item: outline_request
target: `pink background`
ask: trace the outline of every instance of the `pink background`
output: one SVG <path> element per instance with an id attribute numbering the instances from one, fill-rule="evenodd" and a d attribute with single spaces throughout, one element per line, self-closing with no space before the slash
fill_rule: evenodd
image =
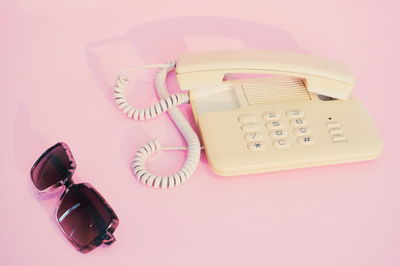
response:
<path id="1" fill-rule="evenodd" d="M 1 89 L 0 172 L 1 176 L 0 211 L 1 240 L 0 256 L 2 265 L 303 265 L 400 265 L 400 238 L 399 111 L 399 20 L 400 4 L 396 0 L 376 1 L 216 1 L 212 4 L 204 1 L 40 1 L 0 0 L 0 81 Z M 168 191 L 150 189 L 138 183 L 130 172 L 129 163 L 136 149 L 149 139 L 158 139 L 165 146 L 182 145 L 183 141 L 167 116 L 146 122 L 133 122 L 123 116 L 112 102 L 111 86 L 117 71 L 126 66 L 164 62 L 183 52 L 226 48 L 276 49 L 306 52 L 347 62 L 352 65 L 357 81 L 353 94 L 365 103 L 385 142 L 384 154 L 376 161 L 228 178 L 222 178 L 212 173 L 204 157 L 192 179 L 181 187 Z M 120 225 L 115 233 L 118 242 L 109 247 L 101 247 L 86 255 L 76 252 L 59 231 L 52 217 L 59 195 L 45 199 L 36 196 L 29 179 L 29 168 L 42 152 L 57 141 L 65 141 L 70 145 L 78 165 L 74 179 L 78 182 L 89 182 L 100 191 L 113 207 L 120 218 Z M 132 76 L 134 81 L 129 91 L 131 102 L 144 107 L 155 100 L 151 72 L 142 72 Z M 184 152 L 159 153 L 149 160 L 149 168 L 163 175 L 175 171 L 183 162 Z M 169 84 L 177 90 L 173 76 Z"/>

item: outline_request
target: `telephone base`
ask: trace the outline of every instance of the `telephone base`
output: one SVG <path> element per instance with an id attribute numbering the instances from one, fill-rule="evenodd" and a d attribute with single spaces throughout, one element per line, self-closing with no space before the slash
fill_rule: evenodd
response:
<path id="1" fill-rule="evenodd" d="M 207 157 L 213 171 L 220 175 L 226 176 L 256 173 L 349 162 L 353 162 L 373 159 L 379 156 L 383 149 L 383 145 L 365 109 L 357 99 L 322 101 L 314 94 L 311 101 L 298 101 L 270 104 L 259 104 L 251 105 L 234 110 L 218 112 L 202 113 L 197 115 L 197 122 Z"/>

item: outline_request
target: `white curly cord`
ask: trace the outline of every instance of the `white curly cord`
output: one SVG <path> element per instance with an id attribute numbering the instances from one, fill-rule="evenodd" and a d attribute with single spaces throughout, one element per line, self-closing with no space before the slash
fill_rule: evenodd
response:
<path id="1" fill-rule="evenodd" d="M 189 102 L 188 94 L 181 93 L 177 94 L 167 95 L 158 102 L 147 108 L 137 108 L 132 106 L 128 103 L 124 92 L 128 79 L 124 76 L 127 72 L 144 69 L 155 68 L 168 68 L 169 64 L 158 64 L 156 65 L 151 65 L 139 67 L 132 68 L 128 68 L 120 72 L 120 73 L 113 88 L 114 92 L 115 101 L 124 114 L 131 118 L 135 120 L 146 120 L 151 119 L 156 117 L 162 113 L 168 111 L 174 106 Z"/>
<path id="2" fill-rule="evenodd" d="M 174 102 L 168 102 L 167 109 L 170 116 L 185 139 L 188 145 L 187 149 L 188 153 L 183 166 L 174 174 L 166 176 L 159 176 L 151 173 L 146 169 L 145 164 L 147 157 L 160 150 L 170 150 L 174 149 L 179 150 L 186 149 L 181 147 L 171 148 L 162 148 L 159 142 L 155 140 L 147 142 L 143 147 L 139 148 L 134 157 L 132 164 L 132 170 L 134 174 L 142 183 L 155 188 L 161 188 L 163 189 L 175 187 L 187 181 L 195 170 L 199 162 L 200 156 L 200 143 L 199 138 L 181 112 L 175 105 L 177 105 L 178 99 Z M 171 99 L 180 94 L 169 95 L 166 85 L 166 80 L 167 74 L 175 69 L 175 62 L 170 62 L 163 65 L 156 65 L 146 67 L 160 67 L 155 77 L 155 85 L 159 97 L 167 101 L 174 101 Z M 163 111 L 162 106 L 162 100 L 153 107 L 141 110 L 148 110 L 147 112 L 143 111 L 142 117 L 145 119 L 152 118 L 152 114 L 156 116 Z M 129 112 L 135 113 L 135 111 L 126 111 L 129 117 Z M 122 80 L 120 75 L 117 82 Z M 134 113 L 131 117 L 136 119 Z M 125 112 L 125 107 L 120 108 Z M 141 118 L 139 110 L 139 114 L 137 117 Z M 162 110 L 160 112 L 156 113 L 157 110 Z"/>

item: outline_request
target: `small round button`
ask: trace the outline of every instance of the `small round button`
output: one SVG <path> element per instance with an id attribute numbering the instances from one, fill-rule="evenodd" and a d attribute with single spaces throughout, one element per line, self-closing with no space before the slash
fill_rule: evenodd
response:
<path id="1" fill-rule="evenodd" d="M 288 116 L 286 117 L 293 118 L 300 118 L 304 117 L 304 112 L 300 110 L 290 110 L 288 111 L 287 111 L 286 115 Z"/>
<path id="2" fill-rule="evenodd" d="M 263 135 L 261 133 L 257 133 L 255 132 L 253 133 L 248 133 L 245 135 L 245 139 L 250 142 L 253 141 L 259 141 L 263 139 Z"/>
<path id="3" fill-rule="evenodd" d="M 297 118 L 299 119 L 295 119 L 291 120 L 290 124 L 294 127 L 302 127 L 307 126 L 308 123 L 307 122 L 305 119 Z"/>
<path id="4" fill-rule="evenodd" d="M 280 117 L 279 113 L 275 112 L 264 112 L 266 113 L 262 113 L 264 114 L 262 115 L 264 119 L 268 121 L 272 120 L 276 120 L 280 118 Z"/>
<path id="5" fill-rule="evenodd" d="M 309 135 L 311 134 L 311 130 L 310 128 L 302 127 L 300 128 L 296 128 L 294 131 L 295 134 L 299 136 L 304 136 Z"/>
<path id="6" fill-rule="evenodd" d="M 288 134 L 287 133 L 285 130 L 275 130 L 270 133 L 270 134 L 272 138 L 286 138 Z"/>
<path id="7" fill-rule="evenodd" d="M 267 122 L 266 124 L 267 128 L 272 129 L 278 129 L 283 128 L 283 124 L 279 121 L 270 121 L 272 122 Z"/>
<path id="8" fill-rule="evenodd" d="M 258 124 L 252 123 L 248 123 L 250 124 L 245 124 L 241 126 L 242 131 L 247 132 L 256 132 L 260 130 L 260 126 Z"/>
<path id="9" fill-rule="evenodd" d="M 278 148 L 283 148 L 290 147 L 291 144 L 289 140 L 285 139 L 280 139 L 282 140 L 277 140 L 273 142 L 273 145 Z"/>

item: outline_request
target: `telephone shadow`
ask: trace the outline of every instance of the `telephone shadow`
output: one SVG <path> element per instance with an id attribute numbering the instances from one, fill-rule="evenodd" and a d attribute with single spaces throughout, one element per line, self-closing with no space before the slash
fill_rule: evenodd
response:
<path id="1" fill-rule="evenodd" d="M 170 60 L 185 52 L 193 51 L 193 47 L 188 44 L 187 39 L 194 36 L 201 43 L 195 47 L 201 46 L 202 50 L 231 49 L 262 49 L 281 50 L 297 52 L 308 52 L 300 47 L 292 35 L 286 31 L 255 22 L 229 18 L 201 16 L 193 17 L 180 17 L 158 20 L 135 26 L 127 30 L 124 35 L 115 36 L 88 44 L 86 52 L 88 67 L 102 92 L 112 105 L 114 105 L 114 97 L 111 89 L 113 85 L 106 81 L 109 73 L 104 73 L 101 69 L 101 54 L 96 53 L 96 48 L 113 45 L 117 48 L 117 44 L 123 42 L 128 43 L 142 62 L 132 62 L 132 65 L 151 64 L 165 62 Z M 197 130 L 194 121 L 190 106 L 179 106 L 194 129 Z M 124 138 L 120 143 L 122 157 L 135 152 L 130 149 L 133 145 L 126 145 L 130 142 Z M 179 91 L 175 78 L 171 74 L 167 82 L 171 92 Z M 202 151 L 201 163 L 206 165 L 207 159 Z M 215 176 L 207 166 L 207 171 L 211 176 Z M 230 40 L 235 41 L 234 48 Z M 180 141 L 184 142 L 182 135 Z M 133 132 L 130 130 L 129 135 Z"/>

